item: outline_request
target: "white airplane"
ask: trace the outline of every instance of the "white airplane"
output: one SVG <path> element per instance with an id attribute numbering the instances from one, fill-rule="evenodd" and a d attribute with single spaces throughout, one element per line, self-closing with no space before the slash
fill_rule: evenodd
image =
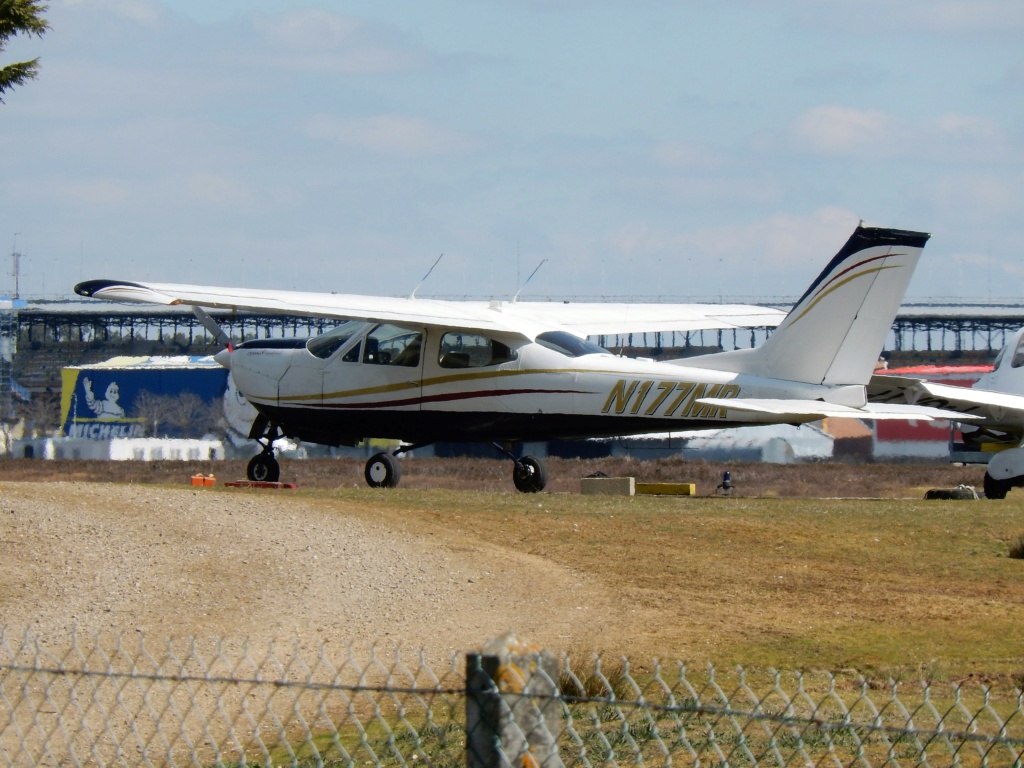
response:
<path id="1" fill-rule="evenodd" d="M 1003 499 L 1012 487 L 1024 487 L 1024 393 L 1024 376 L 1024 327 L 1016 332 L 996 357 L 993 371 L 979 378 L 971 388 L 960 387 L 925 381 L 920 379 L 880 374 L 873 377 L 868 388 L 870 402 L 915 404 L 972 415 L 974 419 L 968 424 L 956 424 L 964 438 L 964 445 L 951 452 L 951 459 L 971 463 L 987 463 L 983 484 L 985 498 Z M 957 417 L 950 415 L 950 419 L 956 423 Z"/>
<path id="2" fill-rule="evenodd" d="M 371 487 L 397 486 L 400 474 L 396 455 L 436 441 L 488 441 L 514 461 L 513 482 L 521 492 L 538 492 L 546 486 L 546 469 L 535 456 L 515 457 L 511 448 L 521 442 L 781 423 L 799 424 L 828 417 L 946 419 L 950 413 L 918 406 L 867 403 L 866 387 L 929 234 L 860 226 L 780 323 L 781 313 L 761 308 L 714 305 L 630 305 L 444 301 L 97 280 L 79 283 L 75 293 L 104 300 L 189 306 L 225 344 L 228 340 L 204 307 L 330 317 L 345 323 L 311 339 L 250 340 L 226 349 L 215 356 L 230 372 L 237 388 L 260 413 L 249 434 L 264 447 L 247 467 L 250 480 L 278 480 L 280 472 L 272 444 L 282 436 L 333 446 L 354 445 L 367 438 L 398 439 L 400 448 L 371 457 L 364 468 Z M 663 362 L 616 356 L 586 340 L 588 336 L 634 332 L 766 326 L 779 326 L 762 346 Z"/>

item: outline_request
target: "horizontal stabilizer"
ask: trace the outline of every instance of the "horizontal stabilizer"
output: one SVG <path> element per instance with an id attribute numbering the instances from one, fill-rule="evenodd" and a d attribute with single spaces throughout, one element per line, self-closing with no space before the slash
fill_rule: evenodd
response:
<path id="1" fill-rule="evenodd" d="M 947 419 L 968 420 L 977 418 L 968 414 L 948 411 L 930 407 L 900 404 L 879 404 L 869 403 L 861 408 L 857 408 L 824 402 L 819 400 L 781 399 L 756 399 L 700 398 L 696 402 L 723 409 L 770 414 L 778 416 L 791 416 L 795 419 L 805 420 L 809 417 L 820 418 L 853 418 L 874 420 L 887 419 L 928 421 L 938 419 Z"/>
<path id="2" fill-rule="evenodd" d="M 967 413 L 977 420 L 973 424 L 985 427 L 992 427 L 998 431 L 1018 430 L 1024 422 L 1024 396 L 1006 392 L 953 386 L 914 378 L 880 374 L 873 376 L 866 390 L 870 403 L 904 403 L 941 409 L 949 414 L 947 418 L 956 421 L 967 421 L 962 414 Z"/>
<path id="3" fill-rule="evenodd" d="M 919 403 L 939 408 L 966 411 L 990 417 L 1003 418 L 1008 412 L 1014 411 L 1024 414 L 1024 396 L 1003 392 L 954 386 L 913 378 L 880 374 L 872 377 L 868 389 L 869 399 L 874 402 L 902 402 L 914 404 Z M 995 414 L 991 409 L 1000 409 Z"/>

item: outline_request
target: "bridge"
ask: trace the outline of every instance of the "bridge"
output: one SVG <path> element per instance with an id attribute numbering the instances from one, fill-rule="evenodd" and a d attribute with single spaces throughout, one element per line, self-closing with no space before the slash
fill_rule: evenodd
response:
<path id="1" fill-rule="evenodd" d="M 17 328 L 17 350 L 12 375 L 30 390 L 58 388 L 61 367 L 98 361 L 117 355 L 197 355 L 213 353 L 219 349 L 214 338 L 188 309 L 177 307 L 125 306 L 93 302 L 50 302 L 29 300 L 8 319 L 11 335 Z M 919 362 L 935 362 L 964 357 L 975 360 L 989 360 L 1005 344 L 1008 336 L 1024 325 L 1024 303 L 938 303 L 921 302 L 904 304 L 894 323 L 885 347 L 887 356 Z M 654 357 L 679 357 L 706 351 L 757 346 L 771 333 L 769 328 L 717 331 L 646 333 L 600 337 L 595 340 L 609 349 Z M 303 337 L 319 334 L 337 324 L 334 320 L 317 317 L 240 312 L 210 311 L 232 339 Z"/>

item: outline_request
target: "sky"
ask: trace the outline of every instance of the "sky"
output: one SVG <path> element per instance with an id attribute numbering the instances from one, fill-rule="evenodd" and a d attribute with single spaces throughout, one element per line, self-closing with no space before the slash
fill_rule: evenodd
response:
<path id="1" fill-rule="evenodd" d="M 0 293 L 14 291 L 11 252 L 21 253 L 19 289 L 23 298 L 67 297 L 80 279 L 106 278 L 409 296 L 440 255 L 444 256 L 417 296 L 511 298 L 541 261 L 545 262 L 521 294 L 525 298 L 766 301 L 798 297 L 859 223 L 932 232 L 907 300 L 1024 299 L 1024 2 L 1007 0 L 544 0 L 49 0 L 50 31 L 41 39 L 14 38 L 0 55 L 0 65 L 40 56 L 40 77 L 6 94 L 0 108 Z"/>

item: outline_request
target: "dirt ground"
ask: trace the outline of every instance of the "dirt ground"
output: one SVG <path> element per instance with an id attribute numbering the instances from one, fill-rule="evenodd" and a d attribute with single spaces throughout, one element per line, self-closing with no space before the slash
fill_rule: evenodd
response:
<path id="1" fill-rule="evenodd" d="M 392 530 L 389 526 L 346 515 L 338 502 L 312 500 L 283 492 L 216 492 L 151 485 L 68 482 L 9 482 L 0 480 L 0 627 L 14 637 L 26 631 L 59 644 L 72 631 L 89 636 L 99 633 L 144 633 L 150 637 L 297 638 L 304 648 L 323 643 L 398 644 L 445 653 L 467 650 L 513 628 L 538 642 L 561 648 L 574 638 L 574 627 L 602 625 L 613 647 L 636 611 L 591 579 L 539 557 L 453 535 L 447 539 Z"/>
<path id="2" fill-rule="evenodd" d="M 285 491 L 208 491 L 190 486 L 190 475 L 215 472 L 219 482 L 244 476 L 243 462 L 209 464 L 0 460 L 0 626 L 10 637 L 27 631 L 40 638 L 63 638 L 69 633 L 142 633 L 154 637 L 204 637 L 297 638 L 301 644 L 388 642 L 449 653 L 474 647 L 510 629 L 549 647 L 613 648 L 627 653 L 635 626 L 653 626 L 665 620 L 654 606 L 641 606 L 592 576 L 502 541 L 491 542 L 451 525 L 443 536 L 427 530 L 397 529 L 385 518 L 349 513 L 343 500 Z M 938 466 L 869 465 L 730 465 L 737 495 L 785 496 L 792 495 L 921 497 L 922 488 L 981 482 L 979 469 Z M 698 463 L 552 460 L 550 490 L 559 495 L 578 491 L 580 478 L 599 470 L 609 475 L 633 474 L 640 480 L 695 481 L 702 496 L 715 494 L 724 466 Z M 412 460 L 404 463 L 403 488 L 454 488 L 493 491 L 542 506 L 550 495 L 517 496 L 512 489 L 508 462 L 478 460 Z M 363 486 L 361 461 L 283 461 L 281 476 L 305 489 Z M 385 504 L 389 492 L 365 490 Z"/>

